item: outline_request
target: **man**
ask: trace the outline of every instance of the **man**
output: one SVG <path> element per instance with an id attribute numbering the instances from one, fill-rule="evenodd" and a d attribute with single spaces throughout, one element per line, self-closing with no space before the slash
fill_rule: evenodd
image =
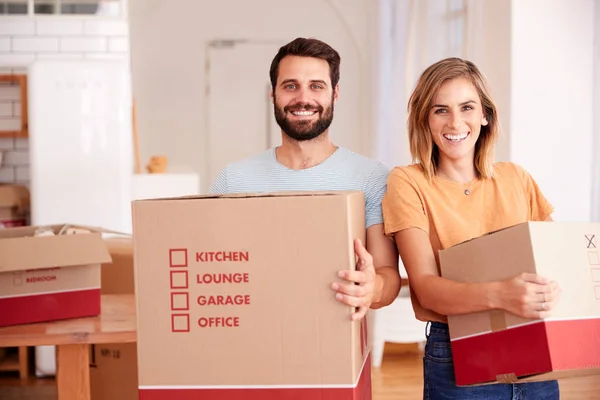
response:
<path id="1" fill-rule="evenodd" d="M 366 249 L 358 239 L 354 244 L 359 261 L 357 271 L 339 271 L 341 281 L 332 283 L 332 288 L 338 301 L 358 309 L 352 316 L 353 321 L 364 317 L 369 308 L 379 308 L 390 304 L 396 297 L 400 289 L 401 282 L 398 269 L 398 255 L 394 242 L 384 235 L 381 205 L 389 170 L 382 164 L 335 145 L 330 141 L 328 130 L 333 119 L 334 105 L 338 97 L 340 57 L 336 51 L 328 45 L 316 39 L 297 38 L 280 49 L 271 64 L 270 75 L 275 118 L 282 131 L 282 142 L 280 146 L 243 160 L 229 164 L 219 173 L 210 189 L 210 193 L 261 192 L 300 190 L 363 190 L 366 202 Z"/>

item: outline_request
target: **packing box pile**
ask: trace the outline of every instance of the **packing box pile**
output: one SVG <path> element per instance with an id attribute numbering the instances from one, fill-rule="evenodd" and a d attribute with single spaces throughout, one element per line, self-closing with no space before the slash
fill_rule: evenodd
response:
<path id="1" fill-rule="evenodd" d="M 338 270 L 355 269 L 353 238 L 365 239 L 365 208 L 363 192 L 292 193 L 290 194 L 207 196 L 136 201 L 133 205 L 134 255 L 137 306 L 139 386 L 141 400 L 201 398 L 205 400 L 346 399 L 371 399 L 370 365 L 367 320 L 355 322 L 349 320 L 353 309 L 336 301 L 330 286 L 337 279 Z"/>
<path id="2" fill-rule="evenodd" d="M 29 226 L 0 229 L 0 326 L 4 326 L 99 315 L 100 311 L 100 288 L 101 282 L 100 263 L 112 261 L 100 233 L 91 228 L 79 227 L 68 225 L 54 225 L 46 227 Z"/>
<path id="3" fill-rule="evenodd" d="M 469 385 L 499 382 L 538 381 L 579 375 L 600 374 L 600 247 L 600 223 L 527 222 L 474 239 L 440 251 L 441 275 L 452 280 L 467 282 L 485 282 L 509 279 L 523 272 L 535 273 L 558 282 L 562 290 L 560 301 L 549 318 L 530 320 L 499 310 L 449 316 L 449 324 L 457 385 Z"/>

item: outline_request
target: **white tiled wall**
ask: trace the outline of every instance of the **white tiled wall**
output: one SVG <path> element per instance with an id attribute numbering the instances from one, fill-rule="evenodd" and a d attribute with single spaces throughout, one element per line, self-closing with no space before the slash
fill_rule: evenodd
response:
<path id="1" fill-rule="evenodd" d="M 73 59 L 122 58 L 128 57 L 129 50 L 127 21 L 123 19 L 108 19 L 89 17 L 78 19 L 68 16 L 64 17 L 22 18 L 6 17 L 0 16 L 0 74 L 17 74 L 26 73 L 27 65 L 36 59 L 50 58 Z M 28 140 L 24 138 L 0 138 L 0 150 L 3 154 L 0 170 L 0 183 L 17 183 L 28 184 L 29 174 Z M 17 129 L 20 125 L 20 92 L 17 86 L 2 84 L 0 88 L 0 131 Z"/>

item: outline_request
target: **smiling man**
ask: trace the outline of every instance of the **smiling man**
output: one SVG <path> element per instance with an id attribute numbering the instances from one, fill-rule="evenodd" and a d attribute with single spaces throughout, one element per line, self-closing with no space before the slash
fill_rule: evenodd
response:
<path id="1" fill-rule="evenodd" d="M 333 120 L 334 108 L 339 93 L 340 57 L 336 51 L 324 42 L 314 39 L 298 38 L 280 48 L 271 64 L 270 75 L 275 118 L 281 129 L 282 137 L 281 145 L 249 158 L 229 164 L 219 173 L 210 189 L 211 193 L 267 192 L 280 191 L 345 190 L 360 190 L 364 192 L 366 204 L 366 248 L 359 240 L 355 241 L 355 251 L 359 259 L 357 271 L 340 271 L 340 281 L 332 282 L 331 288 L 338 301 L 359 309 L 351 316 L 355 320 L 363 318 L 369 308 L 379 308 L 390 304 L 396 297 L 400 289 L 401 281 L 398 269 L 398 254 L 394 243 L 384 235 L 381 204 L 389 171 L 383 164 L 333 144 L 330 140 L 328 130 Z"/>

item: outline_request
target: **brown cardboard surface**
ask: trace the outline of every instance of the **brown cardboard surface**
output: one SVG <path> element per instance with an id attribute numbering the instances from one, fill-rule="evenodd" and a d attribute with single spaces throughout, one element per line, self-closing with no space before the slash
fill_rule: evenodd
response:
<path id="1" fill-rule="evenodd" d="M 593 276 L 594 269 L 600 269 L 600 261 L 592 260 L 595 264 L 590 264 L 590 259 L 598 256 L 598 248 L 587 249 L 586 232 L 598 239 L 600 232 L 600 225 L 591 223 L 529 222 L 481 237 L 444 250 L 440 252 L 440 262 L 443 276 L 453 280 L 464 282 L 487 282 L 505 280 L 524 272 L 535 273 L 560 283 L 562 292 L 560 301 L 552 314 L 552 318 L 571 318 L 600 317 L 600 301 L 595 301 L 594 287 L 600 284 L 600 279 L 594 281 Z M 517 326 L 531 321 L 503 311 L 497 310 L 493 312 L 484 312 L 465 315 L 450 316 L 451 337 L 456 338 L 492 330 L 492 324 L 500 321 L 498 313 L 505 322 L 504 327 Z"/>
<path id="2" fill-rule="evenodd" d="M 36 269 L 11 273 L 0 274 L 0 291 L 1 297 L 26 295 L 38 292 L 53 292 L 62 291 L 68 288 L 100 288 L 100 265 L 96 264 L 76 266 L 66 268 L 56 267 L 54 268 Z"/>
<path id="3" fill-rule="evenodd" d="M 600 266 L 598 244 L 600 224 L 589 223 L 541 222 L 528 222 L 480 237 L 444 250 L 439 253 L 442 276 L 460 282 L 488 282 L 509 279 L 523 272 L 535 273 L 558 282 L 562 291 L 560 300 L 550 317 L 542 320 L 525 319 L 501 310 L 494 310 L 448 317 L 456 368 L 457 380 L 468 381 L 470 374 L 475 374 L 475 369 L 462 369 L 460 360 L 490 357 L 486 365 L 480 364 L 477 368 L 492 369 L 495 363 L 502 364 L 503 371 L 498 372 L 497 381 L 515 380 L 522 381 L 544 380 L 563 375 L 577 376 L 598 373 L 600 366 L 600 352 L 594 353 L 600 346 Z M 511 368 L 518 368 L 521 356 L 531 359 L 532 355 L 539 361 L 538 365 L 532 364 L 528 374 L 515 374 Z M 501 345 L 503 339 L 509 344 L 505 357 L 491 357 L 492 347 Z M 516 354 L 510 353 L 517 348 L 522 349 Z M 476 363 L 469 361 L 470 365 L 474 368 Z M 524 338 L 525 334 L 537 336 Z M 469 353 L 478 352 L 476 356 Z"/>
<path id="4" fill-rule="evenodd" d="M 101 269 L 102 271 L 102 293 L 109 294 L 127 294 L 134 293 L 133 245 L 133 239 L 130 237 L 115 237 L 103 239 L 109 251 L 113 262 L 103 263 Z"/>
<path id="5" fill-rule="evenodd" d="M 0 229 L 0 302 L 3 308 L 0 312 L 0 325 L 37 322 L 94 315 L 100 312 L 100 263 L 112 260 L 99 233 L 87 233 L 51 236 L 33 236 L 38 227 L 28 226 L 14 228 Z M 56 234 L 66 225 L 56 225 L 51 227 Z"/>
<path id="6" fill-rule="evenodd" d="M 0 230 L 0 272 L 21 271 L 42 268 L 50 268 L 58 266 L 76 266 L 109 262 L 111 259 L 100 234 L 95 232 L 83 234 L 47 236 L 33 237 L 36 227 L 27 226 Z M 53 228 L 57 234 L 63 225 L 57 225 Z"/>
<path id="7" fill-rule="evenodd" d="M 90 371 L 91 400 L 138 400 L 137 343 L 124 343 L 120 344 L 113 344 L 93 345 L 91 351 L 92 353 Z M 106 238 L 104 240 L 112 258 L 112 263 L 102 263 L 102 294 L 125 294 L 134 293 L 133 248 L 132 238 Z"/>
<path id="8" fill-rule="evenodd" d="M 138 329 L 139 386 L 146 387 L 190 385 L 196 386 L 235 385 L 352 385 L 356 383 L 368 351 L 365 323 L 349 321 L 353 309 L 337 302 L 330 287 L 340 269 L 355 269 L 353 238 L 365 239 L 365 213 L 363 192 L 251 194 L 223 196 L 193 196 L 185 198 L 137 201 L 133 203 L 134 250 Z M 226 274 L 239 283 L 197 283 L 215 275 Z M 227 305 L 202 305 L 198 304 L 211 296 L 220 296 Z M 200 327 L 215 322 L 237 325 L 230 327 Z"/>
<path id="9" fill-rule="evenodd" d="M 90 384 L 91 400 L 138 400 L 137 373 L 137 351 L 135 343 L 122 343 L 118 344 L 103 344 L 91 346 L 90 369 Z"/>

